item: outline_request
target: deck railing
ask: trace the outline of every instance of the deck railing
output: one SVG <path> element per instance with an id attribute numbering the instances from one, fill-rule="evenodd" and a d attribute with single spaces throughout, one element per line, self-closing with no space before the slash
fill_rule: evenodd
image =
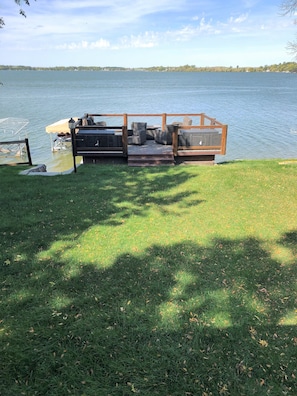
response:
<path id="1" fill-rule="evenodd" d="M 218 154 L 223 155 L 226 153 L 227 135 L 227 125 L 220 122 L 204 113 L 152 113 L 148 114 L 142 113 L 121 113 L 117 114 L 103 113 L 93 113 L 89 114 L 85 114 L 85 117 L 99 117 L 102 119 L 119 119 L 119 124 L 118 128 L 125 130 L 126 133 L 123 134 L 123 149 L 124 153 L 127 153 L 127 129 L 129 128 L 129 124 L 136 119 L 149 123 L 149 119 L 158 124 L 163 131 L 167 124 L 175 124 L 176 126 L 173 135 L 173 151 L 175 156 L 182 155 L 186 155 L 187 151 L 197 152 L 198 155 Z M 220 140 L 221 141 L 207 144 L 183 144 L 182 139 L 179 138 L 181 130 L 197 133 L 202 132 L 218 132 L 220 136 Z M 192 125 L 187 125 L 183 124 L 182 116 L 192 120 Z"/>
<path id="2" fill-rule="evenodd" d="M 128 135 L 131 131 L 128 126 L 133 122 L 146 122 L 148 131 L 154 129 L 159 137 L 159 131 L 166 132 L 166 126 L 173 125 L 172 142 L 172 149 L 174 157 L 184 157 L 197 159 L 199 161 L 208 160 L 212 161 L 216 155 L 224 155 L 226 151 L 227 133 L 227 125 L 221 123 L 214 118 L 210 117 L 203 113 L 152 113 L 148 114 L 142 113 L 120 113 L 116 114 L 104 113 L 91 113 L 86 114 L 75 123 L 74 129 L 71 129 L 71 135 L 74 165 L 74 170 L 76 171 L 75 157 L 79 155 L 89 159 L 97 157 L 116 156 L 128 157 Z M 106 137 L 103 135 L 110 135 L 107 130 L 113 130 L 114 135 L 118 135 L 116 139 Z M 119 140 L 119 135 L 121 135 L 121 143 Z"/>
<path id="3" fill-rule="evenodd" d="M 32 160 L 30 151 L 29 142 L 28 138 L 26 138 L 22 140 L 16 140 L 6 141 L 0 142 L 0 152 L 4 153 L 6 156 L 10 158 L 10 161 L 5 162 L 2 164 L 10 164 L 12 163 L 11 159 L 14 158 L 13 164 L 14 163 L 21 165 L 26 164 L 32 166 Z M 17 157 L 18 157 L 22 160 L 18 161 L 15 161 L 16 156 Z M 8 146 L 8 149 L 5 148 L 5 146 Z M 25 156 L 26 160 L 23 160 Z"/>

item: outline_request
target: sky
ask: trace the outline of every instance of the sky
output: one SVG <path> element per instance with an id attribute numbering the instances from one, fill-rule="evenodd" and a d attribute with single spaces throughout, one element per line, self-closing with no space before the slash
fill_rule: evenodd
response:
<path id="1" fill-rule="evenodd" d="M 297 27 L 294 23 L 294 16 L 282 16 L 280 6 L 283 0 L 35 0 L 30 0 L 30 6 L 22 5 L 26 18 L 19 15 L 19 8 L 13 0 L 1 0 L 0 15 L 6 24 L 0 31 L 0 65 L 19 65 L 39 67 L 68 66 L 97 66 L 102 67 L 115 66 L 136 68 L 141 67 L 194 65 L 198 67 L 210 66 L 245 67 L 270 65 L 297 60 L 287 50 L 288 42 L 296 39 Z"/>

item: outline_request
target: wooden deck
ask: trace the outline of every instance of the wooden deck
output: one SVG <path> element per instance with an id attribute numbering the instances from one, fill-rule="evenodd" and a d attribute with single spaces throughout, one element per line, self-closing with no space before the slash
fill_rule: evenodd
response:
<path id="1" fill-rule="evenodd" d="M 172 145 L 162 145 L 157 143 L 153 140 L 147 140 L 145 144 L 140 146 L 136 145 L 128 145 L 128 166 L 145 166 L 168 165 L 173 165 L 175 164 L 173 152 Z"/>
<path id="2" fill-rule="evenodd" d="M 168 114 L 164 113 L 154 114 L 86 114 L 76 122 L 71 122 L 71 136 L 75 171 L 76 169 L 75 156 L 82 156 L 84 162 L 101 163 L 110 158 L 114 161 L 126 162 L 130 166 L 140 166 L 171 165 L 184 163 L 207 164 L 214 164 L 215 155 L 224 155 L 226 151 L 227 131 L 227 125 L 221 123 L 214 118 L 208 116 L 203 113 L 190 113 Z M 137 137 L 136 141 L 131 138 L 132 127 L 135 123 L 135 119 L 141 124 L 148 125 L 146 136 L 146 141 L 143 135 L 143 130 L 133 132 L 133 137 Z M 134 144 L 141 143 L 141 145 Z"/>

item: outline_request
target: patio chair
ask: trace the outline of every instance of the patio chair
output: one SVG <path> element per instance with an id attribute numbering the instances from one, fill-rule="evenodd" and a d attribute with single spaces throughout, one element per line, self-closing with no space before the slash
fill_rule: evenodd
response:
<path id="1" fill-rule="evenodd" d="M 182 125 L 185 126 L 191 126 L 192 124 L 192 120 L 189 116 L 185 116 L 183 119 L 183 121 Z"/>
<path id="2" fill-rule="evenodd" d="M 132 122 L 131 126 L 132 130 L 132 136 L 128 138 L 130 143 L 136 145 L 141 145 L 145 144 L 146 140 L 146 135 L 147 123 L 139 122 Z"/>
<path id="3" fill-rule="evenodd" d="M 167 145 L 171 145 L 172 143 L 172 134 L 174 130 L 174 125 L 170 124 L 165 126 L 165 130 L 164 131 L 160 130 L 156 131 L 155 137 L 155 141 L 160 144 Z"/>

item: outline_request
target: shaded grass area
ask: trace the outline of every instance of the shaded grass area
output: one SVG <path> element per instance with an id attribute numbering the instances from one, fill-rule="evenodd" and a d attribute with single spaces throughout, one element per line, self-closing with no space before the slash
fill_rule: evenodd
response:
<path id="1" fill-rule="evenodd" d="M 233 163 L 212 167 L 129 168 L 122 166 L 82 166 L 77 174 L 50 178 L 18 176 L 19 168 L 0 168 L 1 186 L 0 261 L 1 281 L 0 349 L 0 395 L 167 395 L 295 395 L 297 370 L 297 259 L 297 167 L 293 165 L 280 166 L 277 161 L 254 161 Z"/>

